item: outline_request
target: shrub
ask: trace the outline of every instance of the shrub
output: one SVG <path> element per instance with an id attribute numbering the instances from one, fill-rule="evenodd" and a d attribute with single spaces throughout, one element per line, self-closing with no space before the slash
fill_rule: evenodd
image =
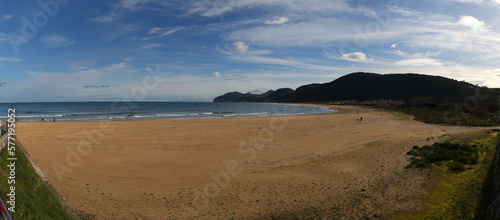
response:
<path id="1" fill-rule="evenodd" d="M 463 156 L 461 156 L 456 160 L 459 162 L 463 164 L 467 164 L 468 162 L 468 161 L 467 157 Z"/>
<path id="2" fill-rule="evenodd" d="M 408 155 L 417 156 L 418 154 L 419 153 L 415 150 L 411 150 L 406 154 Z"/>
<path id="3" fill-rule="evenodd" d="M 471 157 L 470 164 L 472 165 L 476 165 L 477 164 L 479 159 L 476 157 L 472 158 Z"/>
<path id="4" fill-rule="evenodd" d="M 447 164 L 448 167 L 451 171 L 456 172 L 461 172 L 466 170 L 466 166 L 463 163 L 456 161 L 452 162 L 451 162 Z"/>
<path id="5" fill-rule="evenodd" d="M 431 163 L 436 163 L 440 162 L 451 161 L 458 162 L 463 165 L 469 164 L 473 165 L 478 163 L 479 157 L 479 150 L 478 146 L 474 145 L 470 146 L 466 144 L 459 144 L 446 142 L 444 143 L 435 143 L 432 145 L 426 145 L 422 147 L 414 146 L 407 154 L 412 156 L 410 164 L 412 166 L 407 166 L 407 168 L 429 168 Z M 461 170 L 460 165 L 454 164 L 453 165 L 457 170 Z"/>

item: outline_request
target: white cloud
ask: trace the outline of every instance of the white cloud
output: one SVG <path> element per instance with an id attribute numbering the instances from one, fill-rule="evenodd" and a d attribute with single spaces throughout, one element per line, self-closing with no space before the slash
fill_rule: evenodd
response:
<path id="1" fill-rule="evenodd" d="M 176 32 L 187 29 L 184 27 L 154 27 L 150 29 L 148 33 L 150 36 L 151 37 L 146 37 L 141 40 L 148 40 L 154 38 L 158 38 L 170 35 Z"/>
<path id="2" fill-rule="evenodd" d="M 396 50 L 394 53 L 401 56 L 415 59 L 422 58 L 427 58 L 439 56 L 441 53 L 441 51 L 431 52 L 433 51 L 427 51 L 424 53 L 416 53 L 410 54 L 407 52 L 402 51 L 400 50 Z"/>
<path id="3" fill-rule="evenodd" d="M 9 81 L 9 86 L 12 86 L 15 92 L 15 99 L 22 100 L 38 101 L 51 100 L 99 100 L 104 97 L 108 100 L 114 100 L 121 97 L 121 95 L 129 95 L 135 86 L 141 86 L 146 72 L 145 70 L 132 67 L 123 62 L 101 67 L 81 69 L 64 73 L 60 72 L 39 72 L 29 71 L 23 72 L 29 77 L 21 79 Z M 104 94 L 98 90 L 84 88 L 88 85 L 109 85 Z M 8 99 L 8 97 L 2 96 Z"/>
<path id="4" fill-rule="evenodd" d="M 408 56 L 410 55 L 406 52 L 404 52 L 400 50 L 396 50 L 395 53 L 401 56 L 409 57 Z"/>
<path id="5" fill-rule="evenodd" d="M 118 4 L 121 8 L 130 10 L 131 11 L 137 10 L 144 4 L 148 2 L 148 0 L 122 0 L 118 2 Z"/>
<path id="6" fill-rule="evenodd" d="M 500 9 L 500 0 L 448 0 L 446 1 L 451 1 L 463 3 L 471 3 L 483 6 L 490 7 L 488 6 L 499 7 Z"/>
<path id="7" fill-rule="evenodd" d="M 479 21 L 479 20 L 472 16 L 461 16 L 460 20 L 459 20 L 458 24 L 465 26 L 476 32 L 483 31 L 487 31 L 485 24 L 483 21 Z"/>
<path id="8" fill-rule="evenodd" d="M 325 13 L 329 14 L 341 11 L 353 11 L 345 0 L 311 0 L 307 1 L 299 0 L 221 0 L 217 1 L 209 0 L 192 0 L 190 6 L 189 13 L 196 13 L 206 17 L 211 17 L 220 16 L 226 13 L 239 10 L 257 8 L 265 10 L 270 8 L 283 10 L 292 14 L 301 13 Z"/>
<path id="9" fill-rule="evenodd" d="M 125 62 L 121 62 L 119 63 L 118 63 L 110 65 L 104 67 L 105 70 L 113 70 L 122 69 L 128 67 L 127 65 L 129 65 Z"/>
<path id="10" fill-rule="evenodd" d="M 417 59 L 409 59 L 397 61 L 394 63 L 395 65 L 406 66 L 439 66 L 443 65 L 442 63 L 438 61 L 433 59 L 424 58 L 421 58 Z"/>
<path id="11" fill-rule="evenodd" d="M 166 45 L 163 43 L 159 43 L 157 44 L 151 44 L 145 45 L 140 47 L 139 50 L 148 49 L 159 47 L 162 47 Z"/>
<path id="12" fill-rule="evenodd" d="M 470 3 L 481 4 L 485 1 L 481 0 L 448 0 L 446 1 L 451 1 L 463 3 Z"/>
<path id="13" fill-rule="evenodd" d="M 368 60 L 367 59 L 366 55 L 362 52 L 352 52 L 354 53 L 342 54 L 341 59 L 351 61 L 356 61 L 360 62 Z"/>
<path id="14" fill-rule="evenodd" d="M 239 53 L 244 53 L 248 51 L 249 47 L 250 46 L 246 43 L 241 41 L 238 41 L 231 44 L 231 49 L 236 52 Z"/>
<path id="15" fill-rule="evenodd" d="M 9 20 L 15 16 L 7 14 L 0 17 L 0 23 L 5 22 Z"/>
<path id="16" fill-rule="evenodd" d="M 102 15 L 91 18 L 88 20 L 100 23 L 106 23 L 114 21 L 120 18 L 128 12 L 132 11 L 138 11 L 146 8 L 145 5 L 152 3 L 157 4 L 152 8 L 156 8 L 165 4 L 165 2 L 161 2 L 164 0 L 118 0 L 116 1 L 108 0 L 103 1 L 108 5 L 110 9 L 102 14 Z"/>
<path id="17" fill-rule="evenodd" d="M 22 61 L 22 60 L 16 57 L 0 57 L 0 61 L 9 62 L 18 62 Z"/>
<path id="18" fill-rule="evenodd" d="M 122 15 L 116 12 L 110 12 L 106 14 L 101 16 L 95 17 L 88 20 L 96 22 L 101 23 L 105 23 L 116 20 L 118 18 L 122 16 Z"/>
<path id="19" fill-rule="evenodd" d="M 239 78 L 237 77 L 233 74 L 221 74 L 221 73 L 217 71 L 213 73 L 208 76 L 213 77 L 220 78 L 218 77 L 225 78 L 227 80 L 235 80 Z"/>
<path id="20" fill-rule="evenodd" d="M 397 43 L 395 43 L 390 46 L 392 48 L 396 48 L 397 47 Z"/>
<path id="21" fill-rule="evenodd" d="M 44 44 L 46 47 L 55 48 L 67 47 L 73 45 L 74 43 L 73 41 L 68 38 L 61 36 L 51 34 L 53 35 L 44 35 L 39 38 L 40 42 Z"/>
<path id="22" fill-rule="evenodd" d="M 219 77 L 223 75 L 218 72 L 213 72 L 215 73 L 210 74 L 210 76 Z"/>
<path id="23" fill-rule="evenodd" d="M 393 18 L 388 26 L 380 26 L 380 31 L 367 32 L 363 23 L 357 23 L 351 20 L 343 20 L 332 18 L 318 19 L 292 24 L 277 26 L 261 26 L 246 28 L 241 28 L 229 34 L 226 40 L 240 40 L 261 46 L 278 47 L 316 46 L 337 45 L 347 44 L 355 48 L 364 48 L 397 41 L 396 48 L 402 48 L 406 47 L 421 50 L 445 50 L 477 53 L 476 56 L 481 54 L 485 55 L 500 54 L 500 35 L 491 31 L 483 32 L 479 34 L 471 34 L 471 29 L 460 24 L 456 17 L 431 14 L 426 14 L 417 18 Z M 355 52 L 355 49 L 348 52 Z"/>
<path id="24" fill-rule="evenodd" d="M 265 21 L 265 24 L 276 25 L 287 23 L 289 20 L 289 18 L 287 17 L 278 17 L 278 16 L 273 19 L 275 20 L 269 20 Z"/>
<path id="25" fill-rule="evenodd" d="M 397 14 L 401 15 L 405 17 L 416 17 L 421 16 L 424 14 L 421 12 L 410 9 L 396 6 L 392 6 L 388 8 L 388 12 L 389 12 L 392 14 Z"/>
<path id="26" fill-rule="evenodd" d="M 228 37 L 229 40 L 243 40 L 267 46 L 285 46 L 324 45 L 325 43 L 348 40 L 352 40 L 356 32 L 351 28 L 346 28 L 346 26 L 352 27 L 356 25 L 352 23 L 332 18 L 327 19 L 317 19 L 313 21 L 277 26 L 259 26 L 246 29 L 240 29 L 232 32 Z"/>
<path id="27" fill-rule="evenodd" d="M 183 28 L 177 27 L 155 27 L 150 29 L 149 34 L 152 35 L 164 36 L 169 35 L 178 31 L 182 29 Z"/>
<path id="28" fill-rule="evenodd" d="M 236 56 L 230 57 L 230 59 L 245 62 L 257 63 L 264 64 L 284 66 L 300 68 L 312 70 L 331 71 L 349 71 L 348 68 L 312 64 L 297 60 L 291 58 L 285 59 L 280 58 L 268 57 L 253 55 L 248 55 L 244 56 Z"/>

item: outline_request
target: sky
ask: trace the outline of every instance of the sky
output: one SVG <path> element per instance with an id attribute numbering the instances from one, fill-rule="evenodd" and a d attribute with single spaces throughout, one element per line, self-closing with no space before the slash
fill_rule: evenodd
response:
<path id="1" fill-rule="evenodd" d="M 354 0 L 99 0 L 1 0 L 0 5 L 0 102 L 104 101 L 210 101 L 217 96 L 232 91 L 259 93 L 286 87 L 294 89 L 304 84 L 329 82 L 352 72 L 397 73 L 417 73 L 442 76 L 483 86 L 500 87 L 500 0 L 394 0 L 382 1 Z"/>

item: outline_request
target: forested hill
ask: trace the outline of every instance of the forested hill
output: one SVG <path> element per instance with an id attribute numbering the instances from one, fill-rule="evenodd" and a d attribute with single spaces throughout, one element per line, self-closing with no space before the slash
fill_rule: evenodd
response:
<path id="1" fill-rule="evenodd" d="M 428 100 L 434 103 L 453 102 L 463 102 L 467 97 L 475 94 L 477 87 L 472 84 L 443 77 L 418 74 L 380 74 L 372 73 L 358 72 L 343 76 L 329 83 L 304 85 L 294 90 L 287 88 L 271 91 L 258 95 L 247 93 L 232 92 L 215 98 L 213 102 L 288 102 L 293 103 L 322 102 L 326 102 L 338 100 L 355 100 L 362 101 L 366 100 L 385 99 L 402 100 L 406 102 L 412 99 L 422 98 Z M 498 88 L 494 90 L 498 94 Z"/>

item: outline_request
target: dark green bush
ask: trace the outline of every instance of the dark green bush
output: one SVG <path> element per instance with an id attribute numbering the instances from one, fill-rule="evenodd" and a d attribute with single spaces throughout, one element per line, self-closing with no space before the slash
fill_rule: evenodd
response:
<path id="1" fill-rule="evenodd" d="M 473 165 L 478 163 L 479 153 L 479 149 L 476 145 L 470 146 L 463 144 L 458 144 L 447 142 L 444 143 L 435 143 L 432 145 L 426 145 L 422 147 L 415 146 L 406 154 L 414 156 L 410 158 L 411 162 L 406 168 L 429 168 L 431 164 L 435 163 L 436 165 L 441 166 L 442 162 L 451 161 L 458 162 L 453 164 L 453 168 L 449 168 L 454 171 L 461 170 L 460 164 L 464 166 L 464 170 L 467 163 Z"/>
<path id="2" fill-rule="evenodd" d="M 468 158 L 464 156 L 460 156 L 457 160 L 459 162 L 463 164 L 467 164 L 468 162 Z"/>
<path id="3" fill-rule="evenodd" d="M 452 162 L 451 162 L 447 164 L 448 167 L 451 171 L 456 172 L 461 172 L 466 170 L 466 168 L 464 164 L 460 162 L 456 161 Z"/>

